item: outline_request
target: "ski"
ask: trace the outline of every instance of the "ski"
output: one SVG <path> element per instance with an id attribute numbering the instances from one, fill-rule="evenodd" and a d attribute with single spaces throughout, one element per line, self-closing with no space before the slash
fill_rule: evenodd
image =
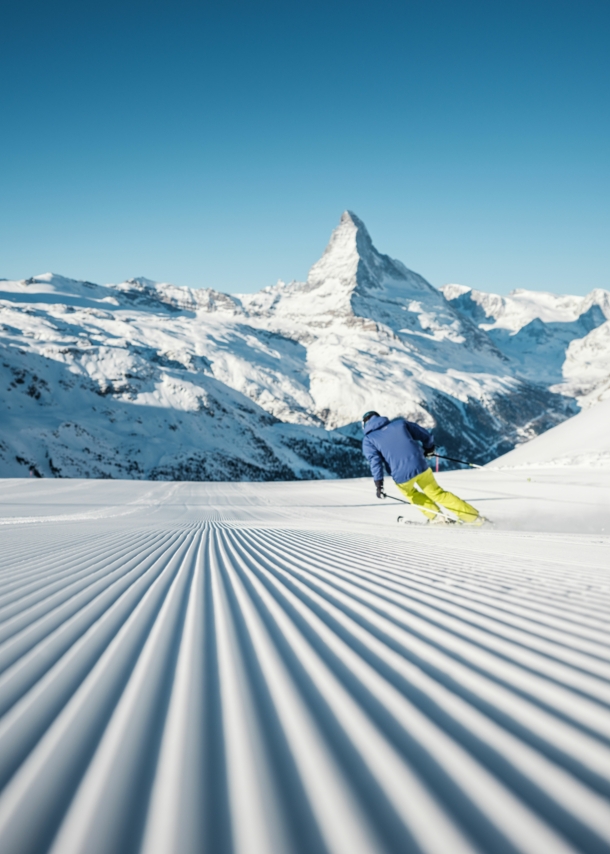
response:
<path id="1" fill-rule="evenodd" d="M 443 523 L 423 522 L 419 522 L 411 520 L 407 520 L 404 516 L 399 515 L 397 518 L 397 523 L 408 525 L 412 525 L 420 527 L 425 527 L 430 525 L 442 527 L 455 527 L 477 529 L 483 527 L 489 527 L 493 526 L 493 522 L 485 517 L 480 517 L 480 522 L 470 523 L 466 523 L 460 520 L 447 516 L 444 514 L 440 514 L 446 521 Z"/>

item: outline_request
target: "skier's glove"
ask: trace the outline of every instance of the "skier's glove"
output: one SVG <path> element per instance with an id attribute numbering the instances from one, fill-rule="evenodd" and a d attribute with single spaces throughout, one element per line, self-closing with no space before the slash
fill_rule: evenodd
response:
<path id="1" fill-rule="evenodd" d="M 375 480 L 376 493 L 376 497 L 380 499 L 386 497 L 383 487 L 384 482 L 382 478 L 382 480 Z"/>
<path id="2" fill-rule="evenodd" d="M 435 453 L 435 447 L 433 444 L 432 447 L 428 449 L 424 450 L 424 454 L 426 457 L 431 456 Z"/>

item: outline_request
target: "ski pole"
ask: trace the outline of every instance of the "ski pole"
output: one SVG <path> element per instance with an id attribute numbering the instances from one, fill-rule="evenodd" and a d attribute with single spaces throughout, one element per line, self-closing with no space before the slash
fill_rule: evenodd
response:
<path id="1" fill-rule="evenodd" d="M 401 499 L 384 492 L 384 497 L 390 498 L 406 504 L 410 504 L 412 503 Z"/>
<path id="2" fill-rule="evenodd" d="M 465 461 L 438 454 L 434 454 L 437 458 L 441 458 L 450 461 L 462 464 L 474 468 L 483 468 L 483 466 Z"/>

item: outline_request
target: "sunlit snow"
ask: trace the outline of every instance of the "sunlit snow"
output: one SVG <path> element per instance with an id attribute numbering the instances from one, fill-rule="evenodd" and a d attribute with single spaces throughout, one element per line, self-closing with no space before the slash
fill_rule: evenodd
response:
<path id="1" fill-rule="evenodd" d="M 610 379 L 609 295 L 600 289 L 583 298 L 519 291 L 503 298 L 452 285 L 440 291 L 401 263 L 377 251 L 358 216 L 345 212 L 324 253 L 304 283 L 277 284 L 253 295 L 229 296 L 210 289 L 197 290 L 156 283 L 142 277 L 109 287 L 47 274 L 14 282 L 0 281 L 0 379 L 4 409 L 0 427 L 0 474 L 5 476 L 118 477 L 178 480 L 252 480 L 344 477 L 365 474 L 359 450 L 359 419 L 367 409 L 414 418 L 434 430 L 438 448 L 449 454 L 482 464 L 605 397 Z"/>
<path id="2" fill-rule="evenodd" d="M 429 529 L 415 508 L 375 499 L 370 479 L 283 483 L 153 483 L 141 481 L 4 480 L 0 502 L 0 850 L 5 854 L 43 853 L 260 854 L 451 852 L 603 852 L 610 844 L 610 704 L 608 647 L 610 472 L 567 467 L 531 471 L 488 469 L 440 474 L 441 483 L 472 502 L 497 523 L 491 529 Z"/>

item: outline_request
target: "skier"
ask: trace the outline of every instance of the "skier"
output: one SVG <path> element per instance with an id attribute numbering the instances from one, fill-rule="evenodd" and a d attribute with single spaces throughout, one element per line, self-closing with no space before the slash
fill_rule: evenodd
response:
<path id="1" fill-rule="evenodd" d="M 439 505 L 453 512 L 461 522 L 478 527 L 487 521 L 474 507 L 438 485 L 424 455 L 431 455 L 435 449 L 433 435 L 418 425 L 401 418 L 391 421 L 374 411 L 367 411 L 362 418 L 362 424 L 365 435 L 362 443 L 363 453 L 369 462 L 378 498 L 385 498 L 384 485 L 384 466 L 409 502 L 417 505 L 430 524 L 445 524 L 455 521 L 443 514 Z"/>

